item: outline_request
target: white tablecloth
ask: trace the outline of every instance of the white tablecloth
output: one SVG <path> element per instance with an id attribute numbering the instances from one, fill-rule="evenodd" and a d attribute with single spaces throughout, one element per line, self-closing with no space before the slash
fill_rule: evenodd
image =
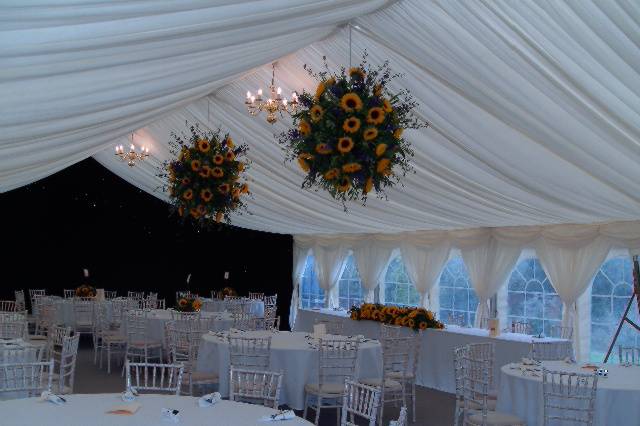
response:
<path id="1" fill-rule="evenodd" d="M 172 320 L 171 311 L 169 310 L 152 310 L 149 314 L 148 318 L 149 326 L 148 332 L 150 338 L 165 342 L 164 335 L 165 327 L 165 323 Z M 222 312 L 201 312 L 201 318 L 206 319 L 213 319 L 210 326 L 212 331 L 220 331 L 227 330 L 233 326 L 233 321 L 231 314 Z"/>
<path id="2" fill-rule="evenodd" d="M 284 373 L 280 404 L 287 404 L 294 409 L 304 409 L 304 384 L 318 381 L 318 375 L 319 351 L 308 344 L 307 333 L 281 331 L 272 333 L 270 371 L 283 371 Z M 205 334 L 202 340 L 199 354 L 197 371 L 218 372 L 220 379 L 219 389 L 223 396 L 227 396 L 229 385 L 229 352 L 227 339 Z M 378 377 L 382 375 L 382 356 L 379 342 L 371 341 L 362 343 L 359 348 L 356 376 L 360 378 L 367 377 Z M 260 331 L 242 333 L 243 336 L 251 337 L 266 336 L 272 332 Z"/>
<path id="3" fill-rule="evenodd" d="M 595 406 L 595 426 L 638 426 L 640 422 L 640 366 L 624 367 L 617 365 L 605 365 L 609 372 L 607 378 L 599 377 Z M 512 369 L 512 365 L 504 365 L 501 370 L 502 379 L 500 383 L 497 410 L 517 415 L 527 422 L 527 426 L 537 426 L 543 424 L 543 401 L 542 378 L 538 376 L 523 376 L 519 369 Z M 581 364 L 568 364 L 562 361 L 543 362 L 543 365 L 551 370 L 555 370 L 586 373 L 590 371 L 581 368 Z"/>
<path id="4" fill-rule="evenodd" d="M 56 303 L 58 304 L 57 311 L 57 320 L 58 324 L 66 326 L 73 326 L 74 324 L 73 299 L 69 298 L 70 299 L 61 299 Z M 107 310 L 107 321 L 112 321 L 112 302 L 108 300 L 100 303 L 105 303 Z"/>
<path id="5" fill-rule="evenodd" d="M 221 312 L 228 311 L 228 307 L 229 301 L 221 300 L 217 299 L 203 298 L 203 306 L 201 310 L 211 312 Z M 257 317 L 264 317 L 264 301 L 259 299 L 253 299 L 249 301 L 250 305 L 250 309 L 249 313 Z"/>
<path id="6" fill-rule="evenodd" d="M 228 401 L 222 401 L 210 407 L 202 408 L 198 406 L 197 398 L 167 395 L 142 395 L 136 399 L 142 405 L 135 415 L 114 415 L 105 413 L 115 406 L 124 404 L 120 398 L 120 394 L 103 394 L 65 396 L 68 402 L 60 406 L 34 398 L 0 402 L 0 423 L 4 426 L 39 426 L 50 425 L 73 426 L 152 426 L 174 424 L 162 419 L 161 408 L 180 409 L 180 420 L 178 425 L 199 426 L 260 426 L 280 424 L 290 426 L 303 426 L 312 424 L 298 417 L 284 422 L 259 422 L 260 417 L 273 414 L 278 411 L 260 406 Z"/>
<path id="7" fill-rule="evenodd" d="M 451 326 L 444 330 L 428 329 L 423 332 L 419 356 L 417 384 L 455 394 L 455 382 L 453 372 L 453 352 L 456 347 L 471 343 L 491 342 L 495 343 L 495 383 L 498 383 L 500 376 L 500 367 L 506 364 L 518 361 L 529 354 L 532 337 L 527 335 L 511 333 L 504 333 L 497 337 L 490 337 L 488 331 L 482 329 Z M 344 323 L 344 334 L 361 334 L 369 338 L 379 339 L 381 330 L 381 323 L 367 320 L 356 321 L 349 318 L 346 311 L 335 311 L 330 309 L 312 310 L 299 309 L 294 328 L 295 331 L 312 331 L 316 319 L 325 319 L 339 320 Z M 535 341 L 562 341 L 561 339 L 545 338 Z M 406 335 L 413 333 L 410 329 L 406 329 Z"/>

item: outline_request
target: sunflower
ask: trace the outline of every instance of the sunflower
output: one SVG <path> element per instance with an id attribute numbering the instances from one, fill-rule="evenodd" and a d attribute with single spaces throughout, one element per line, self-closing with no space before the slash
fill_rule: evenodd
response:
<path id="1" fill-rule="evenodd" d="M 304 159 L 307 160 L 313 160 L 315 158 L 312 154 L 304 152 L 303 152 L 299 154 L 299 157 Z"/>
<path id="2" fill-rule="evenodd" d="M 402 324 L 402 318 L 400 317 L 396 317 L 394 321 L 394 325 L 401 326 Z"/>
<path id="3" fill-rule="evenodd" d="M 364 189 L 364 193 L 366 194 L 370 192 L 373 187 L 373 178 L 371 177 L 369 177 L 366 181 Z"/>
<path id="4" fill-rule="evenodd" d="M 432 321 L 434 320 L 434 317 L 432 312 L 427 310 L 426 315 L 427 320 Z"/>
<path id="5" fill-rule="evenodd" d="M 351 183 L 350 179 L 346 176 L 343 176 L 338 182 L 337 186 L 337 190 L 340 192 L 345 192 L 351 187 Z"/>
<path id="6" fill-rule="evenodd" d="M 324 112 L 323 108 L 319 105 L 314 105 L 310 110 L 310 114 L 312 122 L 318 122 L 322 117 L 324 113 Z"/>
<path id="7" fill-rule="evenodd" d="M 197 311 L 199 311 L 201 309 L 202 305 L 202 301 L 198 300 L 200 299 L 195 299 L 193 303 L 193 308 Z"/>
<path id="8" fill-rule="evenodd" d="M 214 164 L 219 165 L 221 165 L 224 161 L 224 157 L 220 154 L 216 154 L 213 159 Z"/>
<path id="9" fill-rule="evenodd" d="M 334 168 L 324 173 L 323 177 L 327 180 L 332 180 L 336 179 L 339 175 L 339 169 L 335 168 Z"/>
<path id="10" fill-rule="evenodd" d="M 361 123 L 359 119 L 355 117 L 350 117 L 345 120 L 342 127 L 345 132 L 348 133 L 354 133 L 358 131 L 361 125 Z"/>
<path id="11" fill-rule="evenodd" d="M 377 157 L 378 157 L 382 156 L 385 152 L 387 148 L 387 145 L 383 143 L 376 145 L 376 149 L 375 152 Z"/>
<path id="12" fill-rule="evenodd" d="M 192 199 L 193 197 L 193 191 L 192 189 L 188 189 L 183 193 L 182 198 L 188 201 Z"/>
<path id="13" fill-rule="evenodd" d="M 338 151 L 344 154 L 349 152 L 353 149 L 354 145 L 354 143 L 351 137 L 343 137 L 339 138 L 337 147 Z"/>
<path id="14" fill-rule="evenodd" d="M 381 84 L 377 84 L 374 86 L 373 93 L 375 96 L 379 96 L 382 94 L 382 90 L 383 88 Z"/>
<path id="15" fill-rule="evenodd" d="M 398 140 L 401 139 L 403 132 L 403 128 L 397 128 L 393 133 L 393 137 Z"/>
<path id="16" fill-rule="evenodd" d="M 213 197 L 213 194 L 209 188 L 204 188 L 206 189 L 201 190 L 200 194 L 200 198 L 205 202 L 209 202 Z"/>
<path id="17" fill-rule="evenodd" d="M 221 211 L 217 211 L 215 219 L 216 223 L 220 223 L 223 217 L 223 212 Z"/>
<path id="18" fill-rule="evenodd" d="M 299 126 L 299 130 L 300 134 L 304 136 L 308 136 L 311 132 L 311 128 L 309 124 L 306 120 L 300 120 Z"/>
<path id="19" fill-rule="evenodd" d="M 353 67 L 349 69 L 349 76 L 353 79 L 364 79 L 365 75 L 365 73 L 363 69 L 359 67 Z"/>
<path id="20" fill-rule="evenodd" d="M 362 169 L 362 166 L 358 163 L 348 163 L 342 166 L 342 171 L 346 173 L 354 173 Z"/>
<path id="21" fill-rule="evenodd" d="M 310 169 L 310 167 L 306 160 L 300 156 L 299 156 L 297 161 L 300 167 L 304 172 L 308 172 Z"/>
<path id="22" fill-rule="evenodd" d="M 325 81 L 325 85 L 328 86 L 333 86 L 335 83 L 336 82 L 334 77 L 331 77 Z"/>
<path id="23" fill-rule="evenodd" d="M 356 93 L 351 92 L 342 96 L 340 103 L 341 108 L 346 112 L 350 113 L 361 109 L 363 105 L 362 101 Z"/>
<path id="24" fill-rule="evenodd" d="M 420 321 L 418 325 L 419 329 L 421 330 L 425 330 L 428 326 L 428 324 L 426 322 L 422 321 Z"/>
<path id="25" fill-rule="evenodd" d="M 353 320 L 357 320 L 358 318 L 358 313 L 355 311 L 353 311 L 352 313 L 351 311 L 350 318 Z"/>
<path id="26" fill-rule="evenodd" d="M 238 200 L 240 196 L 240 189 L 238 188 L 234 188 L 232 192 L 232 196 L 234 200 Z"/>
<path id="27" fill-rule="evenodd" d="M 182 307 L 186 307 L 188 303 L 188 302 L 185 298 L 181 298 L 178 303 L 179 306 Z"/>
<path id="28" fill-rule="evenodd" d="M 332 149 L 328 144 L 324 143 L 318 143 L 315 148 L 316 152 L 323 155 L 332 153 Z"/>
<path id="29" fill-rule="evenodd" d="M 316 100 L 320 98 L 325 91 L 326 87 L 324 82 L 320 82 L 317 87 L 315 94 L 315 98 Z"/>
<path id="30" fill-rule="evenodd" d="M 186 159 L 189 159 L 190 155 L 188 148 L 187 148 L 183 146 L 180 153 L 178 157 L 178 160 L 182 161 Z"/>
<path id="31" fill-rule="evenodd" d="M 228 147 L 232 149 L 235 146 L 231 137 L 227 137 L 225 142 L 227 146 Z"/>
<path id="32" fill-rule="evenodd" d="M 204 216 L 206 212 L 206 210 L 204 206 L 200 204 L 200 205 L 197 206 L 197 210 L 200 215 Z"/>
<path id="33" fill-rule="evenodd" d="M 197 209 L 193 208 L 190 209 L 190 214 L 193 218 L 198 219 L 200 216 L 200 214 Z"/>
<path id="34" fill-rule="evenodd" d="M 210 175 L 215 178 L 222 178 L 224 175 L 224 171 L 219 167 L 215 167 L 210 171 Z"/>
<path id="35" fill-rule="evenodd" d="M 178 215 L 182 217 L 184 214 L 184 206 L 180 206 L 178 209 Z"/>
<path id="36" fill-rule="evenodd" d="M 409 319 L 408 324 L 409 327 L 414 328 L 415 328 L 415 320 L 413 319 Z"/>
<path id="37" fill-rule="evenodd" d="M 192 170 L 197 172 L 200 168 L 201 166 L 201 162 L 198 160 L 192 160 L 191 163 L 191 168 Z"/>
<path id="38" fill-rule="evenodd" d="M 218 186 L 218 191 L 223 194 L 227 194 L 230 190 L 230 186 L 228 183 L 224 183 Z"/>
<path id="39" fill-rule="evenodd" d="M 415 318 L 418 314 L 419 313 L 415 310 L 411 312 L 410 312 L 408 316 L 410 317 L 408 318 Z"/>
<path id="40" fill-rule="evenodd" d="M 211 146 L 211 145 L 208 140 L 204 139 L 199 139 L 197 142 L 197 146 L 200 152 L 206 153 L 210 150 Z"/>
<path id="41" fill-rule="evenodd" d="M 389 169 L 388 168 L 390 164 L 390 160 L 386 158 L 384 158 L 377 162 L 377 164 L 376 169 L 378 173 L 384 174 L 385 171 Z"/>
<path id="42" fill-rule="evenodd" d="M 181 181 L 182 185 L 189 185 L 191 181 L 189 180 L 191 179 L 184 177 Z"/>
<path id="43" fill-rule="evenodd" d="M 383 108 L 386 113 L 390 113 L 393 111 L 393 107 L 390 102 L 386 99 L 384 99 L 383 102 Z"/>
<path id="44" fill-rule="evenodd" d="M 368 112 L 366 122 L 372 124 L 379 124 L 383 122 L 385 117 L 385 114 L 383 109 L 379 107 L 373 107 L 375 108 L 371 108 Z"/>
<path id="45" fill-rule="evenodd" d="M 209 177 L 211 169 L 206 165 L 205 165 L 200 169 L 199 174 L 201 177 L 205 178 Z"/>
<path id="46" fill-rule="evenodd" d="M 225 156 L 226 160 L 230 162 L 234 160 L 235 160 L 235 153 L 232 151 L 228 151 Z"/>
<path id="47" fill-rule="evenodd" d="M 368 127 L 364 132 L 363 137 L 365 141 L 370 141 L 376 138 L 378 134 L 378 132 L 376 128 L 374 127 Z"/>
<path id="48" fill-rule="evenodd" d="M 248 183 L 247 185 L 246 183 L 242 185 L 241 189 L 241 193 L 245 194 L 249 193 L 249 188 Z"/>
<path id="49" fill-rule="evenodd" d="M 245 167 L 245 164 L 243 163 L 238 163 L 238 167 L 237 165 L 238 171 L 244 171 Z"/>

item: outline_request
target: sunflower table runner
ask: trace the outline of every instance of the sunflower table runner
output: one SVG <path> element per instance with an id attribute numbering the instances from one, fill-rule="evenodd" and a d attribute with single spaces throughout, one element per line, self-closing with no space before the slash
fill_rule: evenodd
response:
<path id="1" fill-rule="evenodd" d="M 436 320 L 434 314 L 430 311 L 423 308 L 387 306 L 386 305 L 365 303 L 358 307 L 353 306 L 349 312 L 351 320 L 367 320 L 376 321 L 391 325 L 408 327 L 415 330 L 423 330 L 428 328 L 443 329 L 444 324 Z"/>

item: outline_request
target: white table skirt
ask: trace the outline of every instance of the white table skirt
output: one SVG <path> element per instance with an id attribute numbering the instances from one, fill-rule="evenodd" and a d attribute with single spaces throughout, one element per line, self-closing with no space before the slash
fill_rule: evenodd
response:
<path id="1" fill-rule="evenodd" d="M 203 408 L 198 406 L 197 398 L 171 395 L 142 395 L 136 399 L 143 406 L 133 415 L 114 415 L 105 413 L 115 406 L 125 404 L 120 398 L 120 394 L 102 394 L 84 395 L 65 395 L 68 402 L 60 406 L 34 398 L 0 402 L 0 423 L 4 426 L 33 426 L 37 425 L 92 426 L 152 426 L 174 424 L 162 419 L 161 408 L 180 409 L 180 421 L 175 424 L 193 426 L 263 426 L 273 424 L 285 424 L 289 426 L 307 426 L 311 424 L 299 417 L 285 422 L 259 422 L 261 416 L 275 414 L 278 411 L 261 406 L 228 401 L 222 401 L 210 407 Z"/>
<path id="2" fill-rule="evenodd" d="M 500 380 L 500 367 L 509 363 L 520 361 L 522 357 L 528 356 L 532 337 L 527 335 L 511 333 L 504 333 L 497 337 L 490 337 L 488 331 L 482 329 L 451 326 L 444 330 L 430 329 L 425 330 L 422 337 L 418 363 L 417 384 L 450 393 L 455 393 L 455 383 L 453 371 L 453 354 L 454 348 L 470 343 L 495 342 L 495 384 Z M 382 324 L 378 322 L 365 320 L 357 321 L 350 319 L 346 311 L 336 311 L 329 309 L 313 310 L 299 309 L 294 327 L 294 331 L 312 331 L 316 319 L 338 319 L 344 323 L 344 334 L 361 334 L 369 338 L 379 339 Z M 560 339 L 544 338 L 535 341 L 564 341 Z M 406 329 L 406 335 L 413 333 L 410 329 Z"/>
<path id="3" fill-rule="evenodd" d="M 304 384 L 318 381 L 318 373 L 319 353 L 317 349 L 310 348 L 305 337 L 308 333 L 284 332 L 280 331 L 272 334 L 270 365 L 270 371 L 284 371 L 283 384 L 280 400 L 280 404 L 288 404 L 291 408 L 300 410 L 304 408 Z M 229 354 L 228 343 L 226 339 L 207 334 L 203 336 L 199 353 L 197 371 L 218 373 L 220 378 L 219 387 L 222 396 L 228 396 L 229 384 Z M 379 342 L 365 342 L 359 346 L 356 374 L 358 378 L 371 377 L 380 377 L 382 373 L 382 354 Z M 259 331 L 242 333 L 243 336 L 265 336 L 271 332 Z"/>
<path id="4" fill-rule="evenodd" d="M 617 365 L 605 365 L 609 372 L 607 378 L 599 377 L 595 406 L 595 426 L 637 426 L 640 422 L 640 366 L 624 367 Z M 500 381 L 497 410 L 514 414 L 526 421 L 528 426 L 537 426 L 543 424 L 543 401 L 542 378 L 537 376 L 522 376 L 520 370 L 512 369 L 510 365 L 504 365 L 501 370 L 502 379 Z M 581 368 L 581 364 L 568 364 L 562 361 L 543 362 L 547 369 L 554 370 L 585 373 L 590 371 Z"/>
<path id="5" fill-rule="evenodd" d="M 211 312 L 220 312 L 229 311 L 228 307 L 229 301 L 221 300 L 217 299 L 203 298 L 203 306 L 201 310 Z M 254 299 L 250 301 L 250 311 L 249 313 L 257 317 L 264 317 L 264 300 Z"/>

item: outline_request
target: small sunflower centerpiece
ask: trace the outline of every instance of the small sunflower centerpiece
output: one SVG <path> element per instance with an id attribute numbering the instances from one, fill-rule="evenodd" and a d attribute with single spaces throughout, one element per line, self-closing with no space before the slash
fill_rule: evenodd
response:
<path id="1" fill-rule="evenodd" d="M 171 132 L 170 151 L 177 159 L 164 163 L 164 169 L 159 175 L 167 181 L 166 188 L 169 194 L 171 201 L 179 216 L 185 219 L 190 218 L 201 224 L 209 223 L 213 220 L 218 223 L 224 220 L 229 223 L 231 212 L 240 212 L 247 209 L 242 196 L 249 193 L 249 185 L 241 180 L 249 162 L 240 158 L 246 155 L 248 148 L 246 144 L 236 146 L 228 133 L 224 134 L 220 129 L 203 131 L 196 125 L 189 128 L 190 134 Z"/>
<path id="2" fill-rule="evenodd" d="M 88 284 L 83 284 L 75 289 L 75 296 L 78 297 L 95 297 L 97 293 L 95 288 L 92 286 Z"/>
<path id="3" fill-rule="evenodd" d="M 238 296 L 238 294 L 236 290 L 234 288 L 230 287 L 226 287 L 222 289 L 222 296 L 225 297 L 229 296 L 232 297 Z"/>
<path id="4" fill-rule="evenodd" d="M 178 299 L 176 305 L 175 310 L 182 312 L 199 312 L 202 306 L 202 301 L 198 298 L 187 296 L 189 297 L 183 297 Z"/>
<path id="5" fill-rule="evenodd" d="M 351 320 L 371 320 L 393 325 L 408 327 L 414 330 L 423 330 L 428 328 L 443 329 L 445 325 L 436 319 L 432 311 L 427 310 L 423 308 L 409 307 L 389 306 L 378 304 L 365 303 L 360 306 L 353 306 L 349 312 Z"/>
<path id="6" fill-rule="evenodd" d="M 295 128 L 281 134 L 278 142 L 286 149 L 288 161 L 296 161 L 306 175 L 301 187 L 318 187 L 327 190 L 333 198 L 344 202 L 359 199 L 364 203 L 372 190 L 383 196 L 383 189 L 400 181 L 400 177 L 413 170 L 408 160 L 414 155 L 409 143 L 403 136 L 404 129 L 424 127 L 428 124 L 413 116 L 412 111 L 417 105 L 408 91 L 402 90 L 394 94 L 388 90 L 387 83 L 401 75 L 391 73 L 388 61 L 376 68 L 368 66 L 365 52 L 362 63 L 348 70 L 342 68 L 340 74 L 332 74 L 328 70 L 316 74 L 305 65 L 305 69 L 319 81 L 315 94 L 304 92 L 299 98 L 301 108 L 293 117 Z"/>

